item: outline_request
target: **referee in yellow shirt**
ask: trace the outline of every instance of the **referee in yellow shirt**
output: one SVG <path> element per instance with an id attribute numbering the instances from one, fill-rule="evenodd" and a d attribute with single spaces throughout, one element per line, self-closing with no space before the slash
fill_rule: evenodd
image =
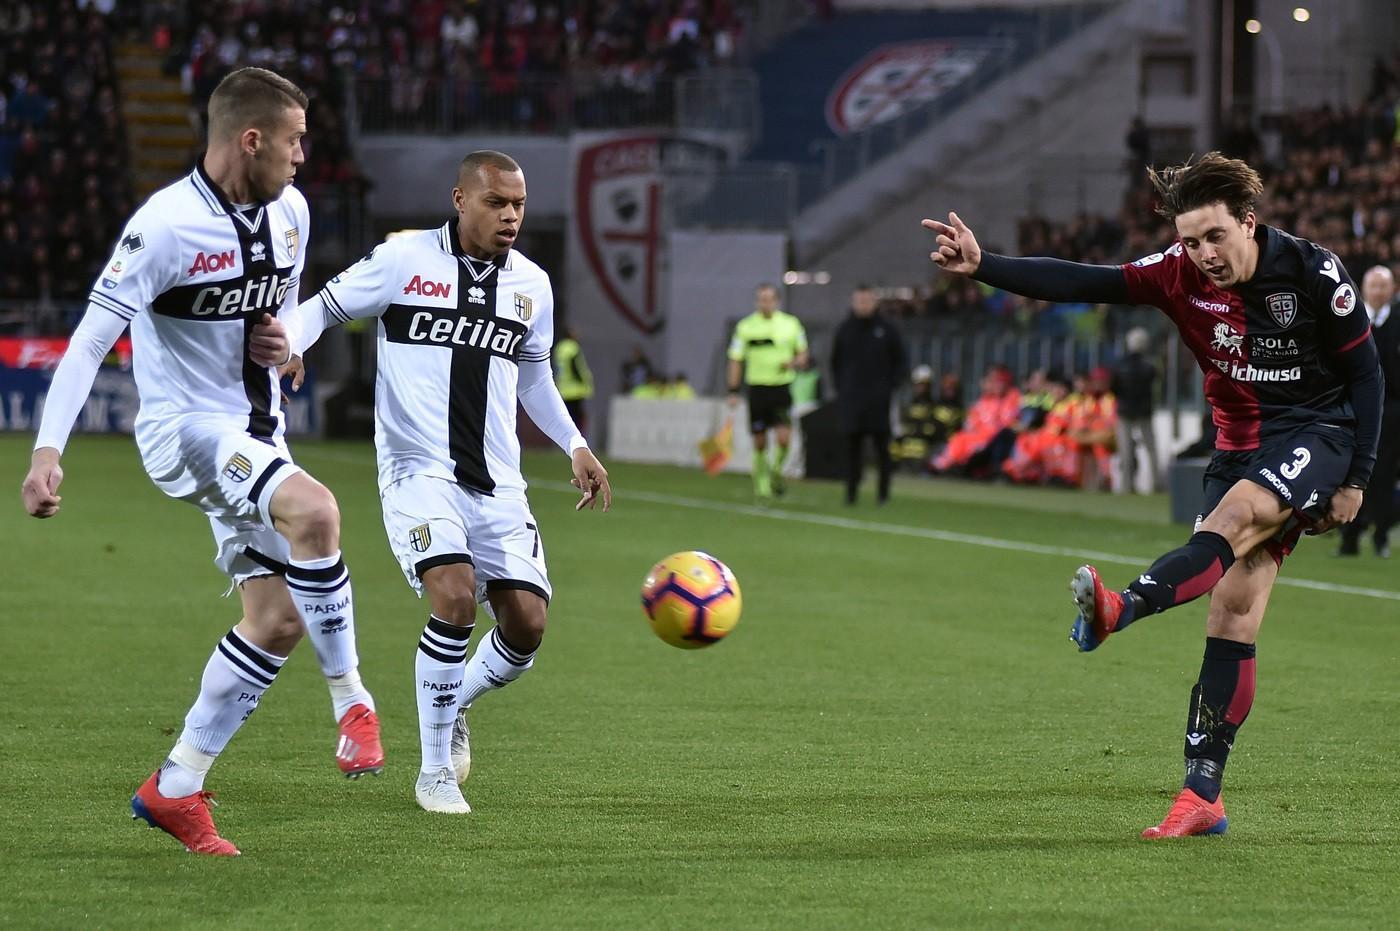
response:
<path id="1" fill-rule="evenodd" d="M 806 334 L 798 318 L 779 310 L 779 291 L 773 284 L 762 284 L 756 290 L 755 311 L 737 323 L 728 351 L 728 403 L 736 406 L 741 388 L 747 388 L 750 425 L 753 447 L 753 477 L 755 494 L 761 501 L 784 493 L 782 470 L 788 454 L 791 438 L 790 413 L 792 402 L 790 386 L 798 369 L 805 368 L 809 362 Z M 777 450 L 771 461 L 767 449 L 767 434 L 771 430 L 776 434 Z"/>

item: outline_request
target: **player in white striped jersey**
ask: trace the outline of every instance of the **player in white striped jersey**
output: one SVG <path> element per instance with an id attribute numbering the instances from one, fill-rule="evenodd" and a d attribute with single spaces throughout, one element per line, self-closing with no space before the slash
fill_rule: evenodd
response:
<path id="1" fill-rule="evenodd" d="M 325 327 L 359 318 L 378 318 L 376 441 L 385 524 L 392 549 L 410 585 L 430 599 L 431 615 L 419 643 L 415 669 L 423 760 L 415 796 L 425 810 L 452 813 L 471 811 L 459 789 L 470 765 L 465 710 L 476 698 L 521 676 L 531 665 L 544 633 L 550 590 L 538 525 L 526 500 L 516 436 L 517 400 L 538 427 L 572 457 L 573 482 L 584 494 L 577 507 L 611 504 L 607 475 L 569 415 L 551 376 L 554 300 L 547 273 L 513 247 L 523 218 L 526 190 L 521 168 L 505 154 L 483 150 L 465 157 L 452 196 L 457 215 L 438 228 L 393 238 L 329 283 L 317 296 L 301 304 L 287 323 L 296 356 L 314 343 Z M 467 660 L 477 601 L 487 602 L 498 623 Z"/>
<path id="2" fill-rule="evenodd" d="M 243 619 L 220 641 L 204 669 L 199 695 L 165 764 L 143 784 L 132 801 L 133 812 L 201 854 L 236 855 L 239 850 L 216 833 L 202 786 L 207 770 L 271 685 L 287 655 L 308 630 L 330 686 L 333 710 L 340 727 L 336 763 L 350 777 L 381 770 L 383 758 L 373 700 L 359 679 L 349 578 L 339 552 L 339 507 L 330 492 L 293 463 L 284 441 L 276 366 L 290 357 L 286 332 L 275 316 L 295 306 L 309 227 L 306 201 L 291 184 L 301 156 L 307 98 L 295 85 L 267 70 L 246 67 L 225 77 L 209 100 L 209 150 L 192 173 L 157 192 L 133 215 L 90 296 L 88 308 L 53 379 L 22 495 L 29 514 L 45 519 L 59 511 L 60 457 L 102 358 L 130 323 L 140 404 L 136 441 L 149 476 L 164 493 L 199 506 L 209 519 L 217 547 L 216 563 L 240 589 Z"/>

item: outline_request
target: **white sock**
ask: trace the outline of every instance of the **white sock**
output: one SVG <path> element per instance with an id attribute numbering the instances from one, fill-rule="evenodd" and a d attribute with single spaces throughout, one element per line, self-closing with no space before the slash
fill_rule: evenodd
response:
<path id="1" fill-rule="evenodd" d="M 160 772 L 158 788 L 162 795 L 172 799 L 186 796 L 201 790 L 205 775 L 215 759 L 243 723 L 256 709 L 263 694 L 272 684 L 285 660 L 248 642 L 233 629 L 219 642 L 206 665 L 198 698 L 186 716 L 184 730 Z"/>
<path id="2" fill-rule="evenodd" d="M 493 627 L 490 633 L 482 638 L 467 665 L 459 701 L 461 707 L 468 707 L 480 696 L 491 690 L 501 688 L 518 678 L 532 666 L 535 653 L 523 654 L 508 645 L 499 633 L 499 627 Z"/>
<path id="3" fill-rule="evenodd" d="M 307 560 L 290 559 L 285 577 L 296 608 L 308 632 L 319 663 L 330 687 L 334 716 L 338 722 L 354 704 L 366 704 L 372 711 L 375 707 L 372 697 L 360 681 L 355 637 L 353 600 L 349 574 L 338 551 L 331 556 Z"/>
<path id="4" fill-rule="evenodd" d="M 422 750 L 422 773 L 431 773 L 450 766 L 450 740 L 463 683 L 467 649 L 474 625 L 457 626 L 432 615 L 422 634 L 415 657 L 415 675 Z"/>

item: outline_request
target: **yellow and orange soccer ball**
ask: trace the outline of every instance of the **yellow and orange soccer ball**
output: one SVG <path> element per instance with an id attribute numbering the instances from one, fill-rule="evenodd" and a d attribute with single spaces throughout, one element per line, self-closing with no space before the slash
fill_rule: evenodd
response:
<path id="1" fill-rule="evenodd" d="M 642 607 L 654 633 L 666 643 L 685 649 L 695 649 L 711 645 L 726 637 L 738 623 L 742 607 L 742 596 L 735 576 L 722 562 L 707 553 L 696 551 L 685 551 L 668 556 L 652 567 L 641 588 Z"/>

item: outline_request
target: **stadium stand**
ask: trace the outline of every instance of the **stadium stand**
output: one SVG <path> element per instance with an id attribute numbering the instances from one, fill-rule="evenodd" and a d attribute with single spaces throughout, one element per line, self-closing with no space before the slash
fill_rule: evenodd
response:
<path id="1" fill-rule="evenodd" d="M 61 332 L 69 326 L 132 205 L 126 143 L 106 16 L 93 4 L 80 8 L 74 0 L 0 4 L 0 326 L 7 332 Z"/>

